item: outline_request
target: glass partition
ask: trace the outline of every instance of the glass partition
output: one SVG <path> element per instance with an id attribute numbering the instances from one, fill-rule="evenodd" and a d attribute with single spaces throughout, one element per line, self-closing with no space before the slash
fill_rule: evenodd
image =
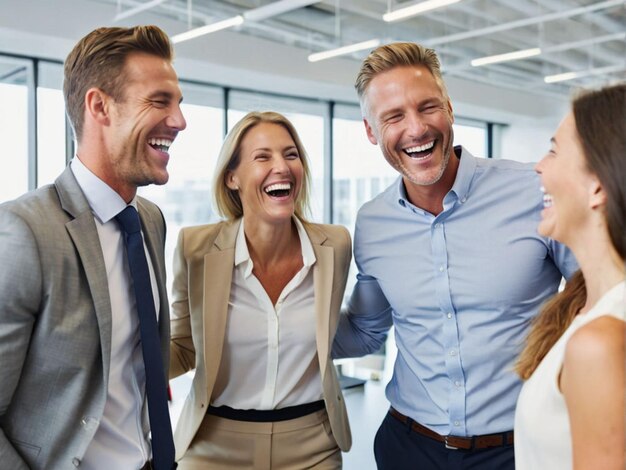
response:
<path id="1" fill-rule="evenodd" d="M 29 146 L 33 144 L 29 140 L 29 84 L 32 80 L 32 63 L 28 61 L 0 56 L 0 119 L 0 136 L 2 136 L 4 160 L 3 168 L 0 174 L 0 202 L 16 198 L 29 189 Z"/>

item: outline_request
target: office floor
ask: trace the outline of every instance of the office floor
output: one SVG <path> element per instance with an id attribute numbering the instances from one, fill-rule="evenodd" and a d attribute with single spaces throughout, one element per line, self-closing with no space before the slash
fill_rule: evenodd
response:
<path id="1" fill-rule="evenodd" d="M 380 381 L 369 380 L 364 385 L 344 390 L 345 402 L 347 406 L 353 441 L 352 449 L 347 453 L 343 454 L 343 470 L 375 470 L 376 468 L 373 451 L 373 443 L 376 432 L 389 407 L 389 403 L 384 395 L 385 384 Z"/>
<path id="2" fill-rule="evenodd" d="M 343 470 L 376 470 L 373 452 L 373 442 L 375 434 L 389 406 L 388 402 L 384 394 L 384 382 L 369 380 L 363 385 L 344 390 L 344 395 L 349 417 L 352 433 L 353 443 L 351 451 L 343 454 Z M 173 427 L 176 424 L 193 378 L 191 373 L 170 381 L 173 399 L 170 408 Z"/>

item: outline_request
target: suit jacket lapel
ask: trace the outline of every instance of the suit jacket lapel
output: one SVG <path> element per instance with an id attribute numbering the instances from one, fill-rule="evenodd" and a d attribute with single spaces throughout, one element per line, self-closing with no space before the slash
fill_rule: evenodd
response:
<path id="1" fill-rule="evenodd" d="M 205 368 L 208 389 L 212 390 L 216 379 L 221 359 L 226 327 L 234 261 L 236 236 L 241 222 L 224 224 L 216 238 L 210 250 L 204 257 L 204 291 L 203 314 L 204 322 L 203 327 Z"/>
<path id="2" fill-rule="evenodd" d="M 92 212 L 73 174 L 68 166 L 55 182 L 61 206 L 73 219 L 66 223 L 66 228 L 78 252 L 89 286 L 99 327 L 103 361 L 104 382 L 108 387 L 108 382 L 111 352 L 111 308 L 106 269 L 95 223 Z"/>
<path id="3" fill-rule="evenodd" d="M 304 226 L 311 241 L 316 258 L 316 261 L 313 267 L 315 303 L 316 327 L 316 340 L 321 373 L 323 374 L 326 369 L 330 345 L 330 312 L 332 291 L 334 279 L 334 248 L 322 245 L 327 238 L 322 232 L 309 225 Z"/>

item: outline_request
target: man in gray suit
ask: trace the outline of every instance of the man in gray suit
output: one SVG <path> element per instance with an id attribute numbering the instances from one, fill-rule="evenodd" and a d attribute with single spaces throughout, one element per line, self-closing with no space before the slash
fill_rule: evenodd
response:
<path id="1" fill-rule="evenodd" d="M 135 195 L 138 186 L 167 183 L 168 148 L 186 124 L 180 109 L 181 91 L 172 64 L 172 48 L 166 35 L 155 26 L 128 28 L 99 28 L 81 39 L 66 59 L 64 89 L 67 112 L 77 140 L 77 155 L 55 182 L 0 206 L 0 469 L 118 469 L 163 468 L 161 463 L 151 461 L 150 424 L 146 403 L 146 381 L 136 301 L 128 265 L 124 236 L 114 216 L 131 205 L 138 210 L 147 258 L 160 339 L 155 337 L 156 351 L 160 342 L 162 364 L 169 364 L 169 317 L 163 254 L 166 224 L 157 206 Z"/>

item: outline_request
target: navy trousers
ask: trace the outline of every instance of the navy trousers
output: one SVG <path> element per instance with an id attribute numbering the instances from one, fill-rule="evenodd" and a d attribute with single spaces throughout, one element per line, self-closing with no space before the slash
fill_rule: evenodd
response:
<path id="1" fill-rule="evenodd" d="M 409 426 L 402 423 L 387 413 L 376 435 L 374 445 L 374 451 L 378 470 L 515 470 L 513 445 L 483 449 L 474 451 L 447 449 L 444 444 L 412 431 Z"/>

